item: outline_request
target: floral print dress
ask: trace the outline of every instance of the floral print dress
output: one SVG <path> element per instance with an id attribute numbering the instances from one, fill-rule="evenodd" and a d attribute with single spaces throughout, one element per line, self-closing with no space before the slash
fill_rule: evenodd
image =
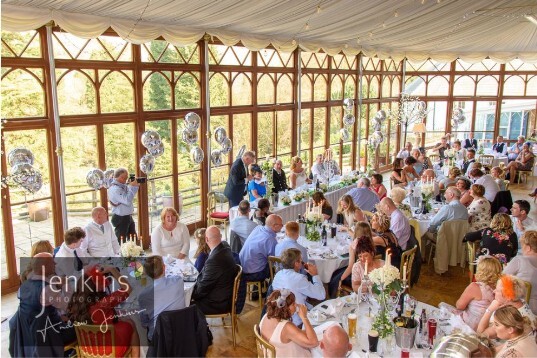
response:
<path id="1" fill-rule="evenodd" d="M 495 231 L 492 229 L 487 227 L 482 232 L 482 236 L 480 250 L 480 254 L 488 254 L 494 256 L 499 259 L 501 263 L 505 263 L 509 262 L 511 258 L 517 255 L 518 247 L 518 241 L 516 233 L 513 232 L 509 234 L 499 231 Z"/>
<path id="2" fill-rule="evenodd" d="M 490 224 L 491 218 L 491 206 L 489 201 L 486 198 L 483 197 L 479 198 L 475 198 L 472 202 L 468 208 L 469 219 L 470 225 L 469 230 L 470 232 L 477 231 L 481 230 L 485 228 Z"/>

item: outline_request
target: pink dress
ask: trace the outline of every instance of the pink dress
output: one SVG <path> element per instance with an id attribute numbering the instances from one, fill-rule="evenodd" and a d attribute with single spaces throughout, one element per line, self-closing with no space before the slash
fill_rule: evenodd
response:
<path id="1" fill-rule="evenodd" d="M 474 282 L 480 287 L 482 299 L 480 300 L 472 300 L 468 305 L 465 310 L 461 312 L 461 317 L 464 322 L 475 331 L 476 330 L 481 319 L 487 309 L 494 298 L 494 294 L 493 289 L 489 286 L 481 282 Z"/>
<path id="2" fill-rule="evenodd" d="M 275 328 L 269 341 L 276 349 L 276 357 L 311 357 L 311 352 L 307 349 L 302 347 L 295 342 L 283 343 L 281 340 L 281 333 L 283 329 L 286 324 L 294 324 L 289 321 L 280 321 Z M 265 315 L 260 323 L 261 328 L 266 317 Z"/>

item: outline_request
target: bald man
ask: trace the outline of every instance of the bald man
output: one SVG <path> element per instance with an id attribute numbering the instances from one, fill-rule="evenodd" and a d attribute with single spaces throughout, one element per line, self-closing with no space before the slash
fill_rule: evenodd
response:
<path id="1" fill-rule="evenodd" d="M 117 237 L 111 224 L 108 219 L 108 212 L 102 207 L 97 207 L 92 210 L 92 221 L 83 229 L 86 233 L 86 237 L 81 244 L 80 249 L 88 253 L 88 256 L 97 257 L 104 257 L 119 256 L 120 248 Z"/>
<path id="2" fill-rule="evenodd" d="M 335 324 L 324 330 L 323 337 L 320 343 L 320 348 L 323 353 L 323 357 L 328 358 L 344 358 L 351 349 L 352 351 L 352 344 L 349 343 L 349 338 L 347 334 L 343 328 L 339 324 Z"/>
<path id="3" fill-rule="evenodd" d="M 208 228 L 205 234 L 206 242 L 211 251 L 205 264 L 197 279 L 192 298 L 193 301 L 204 314 L 218 314 L 232 311 L 231 310 L 234 280 L 238 269 L 236 265 L 230 248 L 228 244 L 222 242 L 222 238 L 219 227 L 213 225 Z"/>

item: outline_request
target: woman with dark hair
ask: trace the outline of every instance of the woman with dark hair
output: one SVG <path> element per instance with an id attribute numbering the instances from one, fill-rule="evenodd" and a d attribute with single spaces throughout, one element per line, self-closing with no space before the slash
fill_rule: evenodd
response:
<path id="1" fill-rule="evenodd" d="M 373 216 L 371 220 L 371 227 L 373 231 L 373 240 L 375 247 L 375 253 L 381 255 L 383 260 L 385 258 L 386 252 L 389 248 L 391 255 L 391 264 L 398 268 L 400 263 L 402 250 L 397 241 L 397 239 L 390 229 L 390 217 L 378 210 Z"/>
<path id="2" fill-rule="evenodd" d="M 264 226 L 265 224 L 266 218 L 271 214 L 269 210 L 270 210 L 270 203 L 268 199 L 264 198 L 258 201 L 257 206 L 252 217 L 252 221 L 256 222 L 259 226 L 260 225 Z"/>
<path id="3" fill-rule="evenodd" d="M 403 168 L 402 173 L 405 177 L 406 178 L 406 182 L 409 182 L 419 178 L 419 177 L 413 165 L 417 163 L 417 159 L 411 156 L 405 159 L 405 165 Z"/>
<path id="4" fill-rule="evenodd" d="M 406 185 L 407 181 L 405 176 L 404 176 L 402 172 L 403 170 L 403 159 L 401 158 L 396 158 L 393 163 L 392 166 L 392 172 L 390 176 L 390 177 L 393 181 L 394 186 L 395 185 Z"/>
<path id="5" fill-rule="evenodd" d="M 461 193 L 460 203 L 465 206 L 468 207 L 471 203 L 473 201 L 473 197 L 470 195 L 470 191 L 469 190 L 472 184 L 468 179 L 461 177 L 459 177 L 456 182 L 455 185 L 456 187 Z"/>
<path id="6" fill-rule="evenodd" d="M 317 191 L 312 195 L 312 199 L 314 203 L 315 206 L 321 206 L 321 211 L 323 215 L 324 220 L 331 220 L 331 219 L 333 215 L 333 209 L 330 204 L 326 199 L 323 193 L 319 191 Z"/>
<path id="7" fill-rule="evenodd" d="M 537 357 L 537 344 L 535 340 L 529 319 L 525 317 L 513 306 L 505 306 L 496 310 L 494 317 L 494 327 L 497 337 L 506 342 L 495 349 L 496 352 L 495 357 L 500 358 L 525 357 Z"/>
<path id="8" fill-rule="evenodd" d="M 375 259 L 375 249 L 373 245 L 373 241 L 368 236 L 363 236 L 358 239 L 355 252 L 357 260 L 352 267 L 352 287 L 354 292 L 358 291 L 364 276 L 373 270 L 379 268 L 384 265 L 384 261 L 380 259 Z M 362 291 L 366 291 L 368 287 L 362 287 Z"/>
<path id="9" fill-rule="evenodd" d="M 375 192 L 379 198 L 379 200 L 381 200 L 386 197 L 387 193 L 387 191 L 386 187 L 382 184 L 383 178 L 381 174 L 373 174 L 371 178 L 371 190 Z"/>
<path id="10" fill-rule="evenodd" d="M 317 346 L 319 342 L 316 334 L 307 316 L 307 310 L 306 305 L 296 304 L 295 299 L 295 295 L 289 290 L 284 289 L 273 291 L 266 301 L 267 309 L 266 315 L 261 319 L 260 326 L 260 332 L 263 337 L 276 348 L 276 357 L 311 357 L 311 353 L 309 349 Z M 296 311 L 303 323 L 303 330 L 294 325 L 291 319 Z"/>
<path id="11" fill-rule="evenodd" d="M 263 198 L 266 194 L 266 189 L 265 180 L 263 177 L 263 173 L 260 167 L 256 164 L 252 164 L 249 171 L 251 176 L 253 176 L 253 180 L 250 180 L 248 184 L 247 189 L 249 197 L 249 201 L 252 202 L 259 199 Z"/>
<path id="12" fill-rule="evenodd" d="M 114 308 L 128 298 L 132 290 L 125 277 L 121 277 L 117 268 L 110 266 L 94 266 L 86 273 L 88 277 L 83 279 L 78 280 L 77 289 L 73 294 L 68 305 L 68 309 L 69 317 L 72 322 L 88 323 L 98 325 L 105 328 L 109 325 L 113 325 L 115 334 L 114 338 L 117 356 L 123 356 L 130 346 L 132 348 L 131 357 L 139 357 L 140 353 L 140 346 L 139 337 L 133 322 L 125 320 L 118 320 Z M 105 292 L 107 287 L 113 281 L 104 275 L 108 273 L 112 275 L 119 284 L 119 289 L 109 294 Z"/>
<path id="13" fill-rule="evenodd" d="M 207 228 L 198 228 L 194 233 L 194 237 L 197 242 L 198 246 L 193 258 L 196 258 L 194 265 L 199 272 L 201 272 L 204 266 L 210 252 L 210 249 L 206 241 L 205 234 Z"/>

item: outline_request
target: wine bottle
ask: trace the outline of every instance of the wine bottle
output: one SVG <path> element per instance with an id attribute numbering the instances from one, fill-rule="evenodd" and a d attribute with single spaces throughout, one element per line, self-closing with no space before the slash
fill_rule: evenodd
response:
<path id="1" fill-rule="evenodd" d="M 324 225 L 322 225 L 321 239 L 322 243 L 323 246 L 327 246 L 327 233 L 326 226 Z"/>
<path id="2" fill-rule="evenodd" d="M 420 316 L 419 327 L 419 332 L 423 334 L 426 329 L 427 321 L 426 309 L 422 309 L 422 312 Z"/>

